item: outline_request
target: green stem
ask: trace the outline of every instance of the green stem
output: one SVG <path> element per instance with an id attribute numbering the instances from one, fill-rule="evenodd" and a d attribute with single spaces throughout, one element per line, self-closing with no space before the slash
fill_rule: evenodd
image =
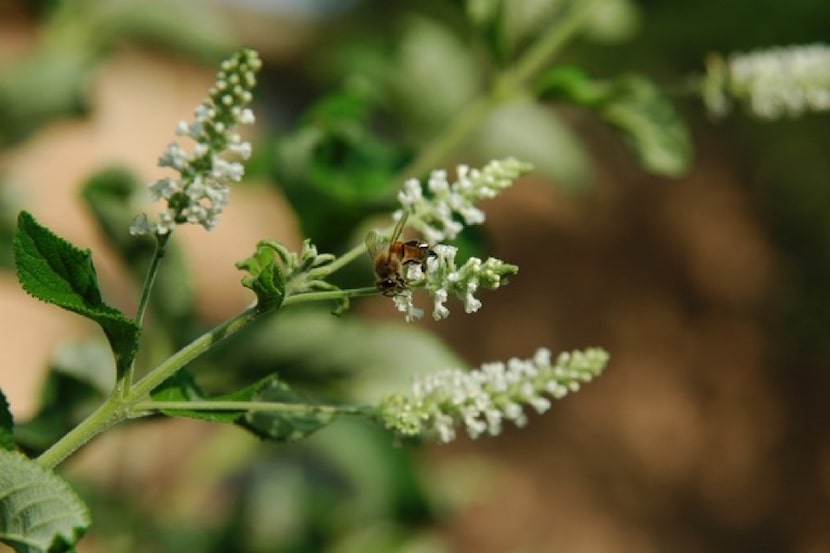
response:
<path id="1" fill-rule="evenodd" d="M 524 86 L 540 72 L 569 40 L 573 39 L 597 4 L 597 0 L 575 0 L 562 18 L 552 25 L 549 32 L 541 37 L 511 68 L 500 77 L 499 82 L 502 86 L 496 88 L 497 92 L 502 87 L 510 88 Z"/>
<path id="2" fill-rule="evenodd" d="M 138 382 L 125 395 L 117 388 L 103 404 L 77 426 L 54 444 L 38 458 L 38 462 L 45 467 L 54 467 L 91 439 L 110 427 L 134 415 L 134 405 L 147 399 L 151 391 L 173 375 L 179 370 L 219 341 L 232 335 L 265 314 L 254 307 L 250 307 L 209 332 L 199 337 L 159 365 Z"/>
<path id="3" fill-rule="evenodd" d="M 361 243 L 337 258 L 329 264 L 320 268 L 326 270 L 319 273 L 318 278 L 324 277 L 333 273 L 354 260 L 366 252 L 366 246 L 362 241 Z"/>
<path id="4" fill-rule="evenodd" d="M 195 400 L 193 401 L 144 401 L 136 403 L 133 408 L 137 411 L 173 411 L 177 410 L 190 411 L 247 411 L 270 412 L 284 412 L 304 414 L 309 413 L 317 413 L 351 415 L 365 414 L 371 409 L 364 406 L 343 406 L 251 401 L 227 401 Z"/>
<path id="5" fill-rule="evenodd" d="M 127 394 L 123 395 L 118 389 L 95 411 L 77 426 L 54 444 L 38 458 L 38 462 L 45 467 L 54 467 L 94 437 L 117 423 L 140 414 L 143 409 L 199 409 L 200 402 L 184 402 L 179 406 L 167 405 L 159 408 L 160 403 L 148 401 L 149 394 L 157 387 L 186 365 L 220 341 L 234 334 L 267 313 L 252 306 L 196 339 L 170 357 L 133 385 Z M 313 301 L 325 301 L 348 297 L 378 294 L 375 286 L 357 289 L 311 292 L 291 296 L 283 302 L 283 306 Z M 250 402 L 227 403 L 219 402 L 224 407 L 219 407 L 208 401 L 203 409 L 220 409 L 247 410 L 252 408 Z M 320 409 L 320 406 L 291 405 L 294 410 L 311 409 Z M 351 413 L 350 407 L 337 407 L 338 412 Z M 265 410 L 280 410 L 277 406 Z"/>
<path id="6" fill-rule="evenodd" d="M 121 397 L 117 393 L 113 393 L 110 397 L 82 422 L 69 432 L 38 457 L 37 462 L 45 468 L 53 468 L 98 434 L 126 418 Z"/>
<path id="7" fill-rule="evenodd" d="M 292 305 L 313 301 L 322 301 L 337 300 L 346 297 L 352 297 L 374 295 L 380 293 L 376 287 L 363 287 L 363 288 L 340 290 L 331 290 L 301 293 L 290 296 L 284 300 L 282 306 L 285 307 Z"/>
<path id="8" fill-rule="evenodd" d="M 135 384 L 130 395 L 130 405 L 134 405 L 139 400 L 143 400 L 153 390 L 173 375 L 179 370 L 220 341 L 232 335 L 261 317 L 267 312 L 258 310 L 256 306 L 251 306 L 210 331 L 197 338 L 163 362 Z"/>
<path id="9" fill-rule="evenodd" d="M 156 244 L 154 253 L 144 281 L 138 307 L 134 319 L 141 329 L 143 321 L 149 302 L 150 295 L 160 266 L 161 260 L 164 256 L 166 251 L 166 247 L 172 233 L 168 233 L 163 235 L 156 235 Z M 116 385 L 116 392 L 123 398 L 129 396 L 134 377 L 135 369 L 135 357 L 129 360 L 128 366 Z"/>

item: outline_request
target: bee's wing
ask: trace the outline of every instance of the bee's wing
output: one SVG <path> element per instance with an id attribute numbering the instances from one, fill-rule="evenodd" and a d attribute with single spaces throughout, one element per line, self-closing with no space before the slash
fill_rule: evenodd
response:
<path id="1" fill-rule="evenodd" d="M 402 215 L 396 224 L 391 234 L 390 242 L 394 242 L 398 240 L 401 235 L 403 230 L 406 225 L 407 220 L 409 215 L 409 211 L 403 211 Z"/>
<path id="2" fill-rule="evenodd" d="M 401 217 L 397 222 L 389 238 L 384 237 L 377 232 L 373 230 L 368 233 L 365 240 L 366 247 L 371 257 L 375 257 L 390 246 L 390 245 L 398 240 L 406 224 L 409 213 L 405 210 Z"/>
<path id="3" fill-rule="evenodd" d="M 389 241 L 377 232 L 373 230 L 366 235 L 365 242 L 370 257 L 374 258 L 388 247 Z"/>

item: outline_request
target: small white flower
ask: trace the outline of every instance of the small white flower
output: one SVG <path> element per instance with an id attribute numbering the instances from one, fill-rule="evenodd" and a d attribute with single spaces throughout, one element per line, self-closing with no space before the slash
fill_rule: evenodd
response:
<path id="1" fill-rule="evenodd" d="M 423 317 L 424 311 L 414 306 L 412 292 L 411 290 L 405 290 L 400 293 L 393 296 L 394 303 L 398 311 L 405 313 L 405 319 L 407 323 Z"/>
<path id="2" fill-rule="evenodd" d="M 428 196 L 424 194 L 422 185 L 415 179 L 409 179 L 397 196 L 403 209 L 411 213 L 411 225 L 424 234 L 427 240 L 434 242 L 453 239 L 463 230 L 464 226 L 482 224 L 485 220 L 485 213 L 475 206 L 478 201 L 493 197 L 513 183 L 517 178 L 531 169 L 531 165 L 510 158 L 492 161 L 480 170 L 472 169 L 465 165 L 459 165 L 456 170 L 457 181 L 451 183 L 445 170 L 436 170 L 431 173 L 427 182 Z M 464 221 L 464 225 L 455 219 L 457 213 Z"/>

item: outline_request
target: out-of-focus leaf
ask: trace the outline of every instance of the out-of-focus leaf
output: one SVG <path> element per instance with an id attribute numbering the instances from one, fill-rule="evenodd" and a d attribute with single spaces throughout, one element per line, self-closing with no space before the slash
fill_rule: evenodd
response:
<path id="1" fill-rule="evenodd" d="M 84 111 L 86 103 L 85 98 L 89 81 L 96 64 L 99 53 L 79 45 L 65 44 L 63 48 L 42 48 L 0 74 L 0 146 L 14 143 L 51 119 L 65 114 L 78 114 Z"/>
<path id="2" fill-rule="evenodd" d="M 293 132 L 282 137 L 275 146 L 274 170 L 276 178 L 300 217 L 304 233 L 312 238 L 323 251 L 336 251 L 342 248 L 346 233 L 382 201 L 391 196 L 392 177 L 406 161 L 406 153 L 386 139 L 375 135 L 371 129 L 370 119 L 374 109 L 371 100 L 356 92 L 341 92 L 325 98 L 310 109 L 298 128 Z"/>
<path id="3" fill-rule="evenodd" d="M 692 144 L 685 125 L 669 100 L 655 84 L 642 77 L 631 75 L 621 77 L 611 81 L 596 81 L 579 69 L 571 67 L 557 67 L 547 72 L 540 81 L 538 91 L 542 98 L 573 102 L 593 110 L 605 121 L 621 132 L 626 142 L 637 155 L 645 169 L 657 174 L 672 177 L 680 176 L 688 170 L 692 156 Z"/>
<path id="4" fill-rule="evenodd" d="M 443 24 L 423 18 L 412 17 L 407 22 L 393 52 L 391 65 L 386 73 L 387 85 L 396 114 L 403 117 L 406 123 L 405 127 L 416 140 L 432 136 L 436 130 L 444 127 L 477 93 L 481 85 L 482 77 L 469 45 L 462 42 L 454 32 Z"/>
<path id="5" fill-rule="evenodd" d="M 255 402 L 283 404 L 287 406 L 296 404 L 299 409 L 271 410 L 220 410 L 164 409 L 164 413 L 169 416 L 177 416 L 213 422 L 238 423 L 261 438 L 281 442 L 289 442 L 301 439 L 331 423 L 337 416 L 333 411 L 317 407 L 294 391 L 274 373 L 255 383 L 233 393 L 209 398 L 205 397 L 193 378 L 189 373 L 181 372 L 170 379 L 152 393 L 154 401 L 189 401 L 208 400 L 212 402 Z"/>
<path id="6" fill-rule="evenodd" d="M 24 211 L 20 213 L 14 240 L 14 248 L 18 279 L 26 292 L 39 299 L 84 316 L 98 323 L 109 340 L 119 367 L 133 358 L 137 349 L 140 329 L 136 322 L 126 317 L 119 311 L 103 302 L 98 286 L 96 273 L 91 258 L 91 251 L 79 249 L 37 222 L 29 213 Z"/>
<path id="7" fill-rule="evenodd" d="M 186 370 L 180 370 L 151 393 L 154 401 L 194 401 L 207 399 L 192 374 Z M 226 410 L 204 411 L 179 409 L 175 410 L 166 410 L 162 411 L 165 415 L 173 417 L 183 417 L 212 422 L 229 423 L 235 422 L 245 413 L 241 411 L 230 411 Z M 249 401 L 254 392 L 244 389 L 236 393 L 210 399 L 214 401 L 228 400 L 233 401 Z"/>
<path id="8" fill-rule="evenodd" d="M 40 405 L 37 414 L 30 420 L 18 423 L 15 428 L 17 441 L 25 451 L 31 454 L 38 454 L 70 430 L 95 408 L 113 388 L 115 381 L 114 361 L 110 349 L 102 337 L 82 342 L 65 344 L 59 348 L 54 357 L 51 368 L 40 394 Z"/>
<path id="9" fill-rule="evenodd" d="M 692 159 L 692 144 L 685 125 L 669 100 L 655 84 L 643 78 L 631 76 L 618 79 L 611 93 L 600 112 L 604 119 L 622 132 L 631 148 L 635 151 L 646 169 L 660 175 L 672 177 L 682 176 L 688 169 Z"/>
<path id="10" fill-rule="evenodd" d="M 490 115 L 472 140 L 472 145 L 476 148 L 478 156 L 484 159 L 502 158 L 507 153 L 532 164 L 537 172 L 550 178 L 565 190 L 576 191 L 583 189 L 591 179 L 591 159 L 578 137 L 559 118 L 550 108 L 528 101 L 519 101 L 502 106 Z"/>
<path id="11" fill-rule="evenodd" d="M 250 430 L 262 438 L 280 442 L 293 442 L 306 437 L 333 422 L 337 415 L 333 411 L 316 408 L 300 395 L 294 391 L 276 375 L 272 375 L 251 388 L 252 393 L 249 401 L 254 401 L 270 403 L 294 404 L 307 407 L 301 411 L 287 411 L 283 412 L 254 410 L 246 413 L 239 421 L 242 426 Z"/>
<path id="12" fill-rule="evenodd" d="M 0 391 L 0 450 L 13 450 L 15 446 L 14 433 L 14 423 L 12 415 L 9 408 L 9 405 L 1 389 Z"/>
<path id="13" fill-rule="evenodd" d="M 216 59 L 234 49 L 239 43 L 230 20 L 221 10 L 213 9 L 214 6 L 188 0 L 162 0 L 149 3 L 142 0 L 121 0 L 113 2 L 108 2 L 106 8 L 98 10 L 100 21 L 99 26 L 106 42 L 132 40 L 159 45 L 178 51 L 184 51 L 205 59 Z M 96 1 L 91 3 L 90 8 L 94 10 L 96 5 L 101 3 Z"/>
<path id="14" fill-rule="evenodd" d="M 129 269 L 138 286 L 143 282 L 155 250 L 155 241 L 148 237 L 137 237 L 129 234 L 129 227 L 140 208 L 136 197 L 146 194 L 146 189 L 132 173 L 123 168 L 111 167 L 97 172 L 88 179 L 82 189 L 83 198 L 94 216 L 100 230 Z M 150 300 L 154 315 L 165 321 L 173 332 L 185 330 L 183 323 L 190 318 L 193 312 L 194 292 L 189 278 L 188 269 L 180 249 L 173 240 L 167 244 L 163 263 L 158 271 Z"/>
<path id="15" fill-rule="evenodd" d="M 336 318 L 326 311 L 309 310 L 301 311 L 283 310 L 276 316 L 262 321 L 245 334 L 244 342 L 230 344 L 221 350 L 214 362 L 221 366 L 231 364 L 243 375 L 265 375 L 276 371 L 294 387 L 320 390 L 318 386 L 325 386 L 328 394 L 344 400 L 372 405 L 386 395 L 409 385 L 413 375 L 447 368 L 464 366 L 463 362 L 432 334 L 413 325 L 392 322 L 374 323 L 347 317 Z M 416 293 L 416 303 L 429 301 Z M 390 299 L 388 307 L 391 313 L 394 309 Z"/>
<path id="16" fill-rule="evenodd" d="M 13 547 L 17 553 L 56 553 L 74 550 L 74 545 L 87 530 L 91 522 L 87 508 L 65 481 L 43 468 L 34 461 L 16 452 L 0 451 L 0 541 Z"/>
<path id="17" fill-rule="evenodd" d="M 601 0 L 595 2 L 584 27 L 583 36 L 596 42 L 606 44 L 612 44 L 621 42 L 630 38 L 639 30 L 641 17 L 639 7 L 630 0 Z"/>

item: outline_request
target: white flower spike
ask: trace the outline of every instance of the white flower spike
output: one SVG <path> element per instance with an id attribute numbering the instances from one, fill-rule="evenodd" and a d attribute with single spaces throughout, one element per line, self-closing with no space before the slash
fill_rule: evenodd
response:
<path id="1" fill-rule="evenodd" d="M 478 225 L 484 222 L 486 214 L 474 205 L 480 200 L 494 198 L 503 190 L 511 186 L 518 177 L 530 171 L 532 166 L 512 158 L 501 160 L 493 160 L 481 169 L 472 169 L 465 165 L 458 165 L 456 172 L 456 180 L 450 184 L 445 170 L 433 170 L 428 180 L 427 187 L 429 194 L 425 195 L 422 185 L 417 179 L 409 179 L 397 196 L 402 208 L 394 215 L 399 220 L 404 210 L 410 213 L 410 225 L 422 233 L 428 242 L 435 243 L 456 238 L 466 225 Z M 453 217 L 457 213 L 464 222 L 463 224 Z"/>
<path id="2" fill-rule="evenodd" d="M 811 111 L 818 112 L 830 110 L 830 46 L 819 44 L 773 48 L 746 53 L 735 53 L 725 60 L 718 56 L 712 56 L 707 62 L 707 74 L 704 83 L 704 100 L 710 112 L 719 117 L 729 112 L 732 100 L 742 103 L 750 114 L 761 119 L 775 119 L 787 116 L 795 117 Z"/>
<path id="3" fill-rule="evenodd" d="M 524 411 L 525 404 L 540 414 L 551 408 L 551 398 L 560 399 L 569 393 L 578 391 L 582 383 L 589 382 L 603 371 L 610 357 L 604 350 L 597 348 L 560 354 L 553 363 L 550 351 L 543 348 L 537 351 L 533 358 L 524 360 L 513 358 L 506 363 L 498 362 L 486 363 L 473 372 L 451 369 L 417 378 L 408 393 L 391 395 L 382 401 L 379 414 L 387 427 L 402 436 L 437 436 L 440 441 L 446 443 L 455 440 L 457 427 L 463 427 L 471 438 L 476 438 L 485 433 L 494 436 L 500 433 L 505 419 L 519 426 L 525 425 L 528 419 Z"/>
<path id="4" fill-rule="evenodd" d="M 254 122 L 253 112 L 246 107 L 252 100 L 251 91 L 256 83 L 256 74 L 262 65 L 257 52 L 244 48 L 222 63 L 215 85 L 210 89 L 210 94 L 195 111 L 195 120 L 191 122 L 182 121 L 177 125 L 176 135 L 189 137 L 196 142 L 191 153 L 176 142 L 170 143 L 158 161 L 159 166 L 171 168 L 179 174 L 177 178 L 165 177 L 149 185 L 152 201 L 165 200 L 168 207 L 153 220 L 145 214 L 139 215 L 130 227 L 130 233 L 134 235 L 156 234 L 163 235 L 172 231 L 177 225 L 187 223 L 200 224 L 209 231 L 215 226 L 218 216 L 228 204 L 230 182 L 239 182 L 244 174 L 244 166 L 238 161 L 228 161 L 222 157 L 228 153 L 243 161 L 251 157 L 251 145 L 232 131 L 239 125 L 248 125 Z"/>

